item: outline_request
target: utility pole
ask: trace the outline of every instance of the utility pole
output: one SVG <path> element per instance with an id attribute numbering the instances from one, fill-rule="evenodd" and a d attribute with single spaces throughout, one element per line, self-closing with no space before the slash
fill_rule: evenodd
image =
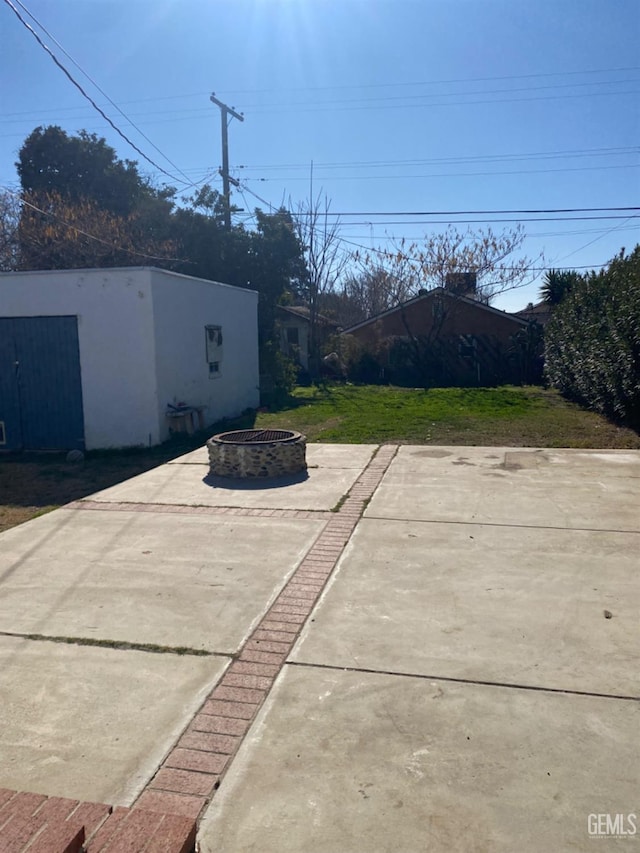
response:
<path id="1" fill-rule="evenodd" d="M 230 192 L 230 184 L 232 183 L 237 187 L 239 182 L 231 178 L 229 174 L 228 139 L 228 132 L 229 116 L 243 122 L 244 118 L 243 114 L 239 113 L 216 98 L 213 92 L 210 97 L 210 101 L 219 107 L 221 111 L 222 151 L 222 167 L 219 172 L 223 179 L 223 194 L 225 201 L 225 225 L 228 231 L 231 227 Z"/>

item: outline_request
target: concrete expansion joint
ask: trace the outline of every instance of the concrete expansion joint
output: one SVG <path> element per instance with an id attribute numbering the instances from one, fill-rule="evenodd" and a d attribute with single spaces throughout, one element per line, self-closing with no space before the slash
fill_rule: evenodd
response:
<path id="1" fill-rule="evenodd" d="M 309 512 L 308 517 L 328 517 L 327 522 L 257 626 L 245 642 L 229 667 L 203 703 L 136 802 L 136 808 L 180 814 L 197 818 L 215 794 L 259 710 L 273 686 L 352 534 L 364 510 L 397 451 L 397 446 L 386 446 L 378 449 L 350 491 L 332 513 Z M 283 511 L 253 510 L 246 513 L 282 517 Z M 287 517 L 301 517 L 288 511 Z"/>
<path id="2" fill-rule="evenodd" d="M 18 638 L 36 642 L 45 642 L 61 644 L 116 649 L 120 651 L 140 651 L 155 654 L 171 654 L 185 656 L 229 657 L 223 653 L 189 647 L 175 646 L 166 646 L 149 643 L 137 643 L 128 641 L 68 636 L 45 635 L 41 634 L 17 632 L 0 631 L 0 636 Z"/>
<path id="3" fill-rule="evenodd" d="M 288 666 L 312 669 L 330 670 L 340 672 L 350 672 L 377 675 L 383 675 L 434 682 L 444 682 L 474 686 L 493 687 L 511 690 L 525 691 L 618 700 L 635 702 L 640 703 L 640 695 L 630 695 L 581 690 L 510 682 L 486 680 L 391 670 L 376 668 L 342 666 L 291 660 L 286 661 Z"/>

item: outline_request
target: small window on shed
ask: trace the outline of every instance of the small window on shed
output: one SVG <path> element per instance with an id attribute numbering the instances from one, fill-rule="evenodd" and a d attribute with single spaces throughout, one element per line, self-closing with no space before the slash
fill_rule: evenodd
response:
<path id="1" fill-rule="evenodd" d="M 6 443 L 6 438 L 5 423 L 4 421 L 0 421 L 0 445 L 5 445 Z"/>
<path id="2" fill-rule="evenodd" d="M 223 359 L 223 344 L 222 327 L 217 325 L 206 325 L 205 330 L 206 358 L 208 365 L 210 378 L 220 375 L 221 369 L 221 363 Z"/>

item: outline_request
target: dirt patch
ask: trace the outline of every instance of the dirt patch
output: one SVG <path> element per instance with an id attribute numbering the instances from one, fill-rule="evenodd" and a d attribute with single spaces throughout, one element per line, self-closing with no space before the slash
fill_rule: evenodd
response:
<path id="1" fill-rule="evenodd" d="M 64 456 L 56 454 L 28 455 L 23 456 L 16 454 L 0 457 L 0 532 L 73 501 L 80 499 L 151 469 L 178 454 L 150 452 L 109 454 L 90 456 L 82 463 L 67 463 Z"/>

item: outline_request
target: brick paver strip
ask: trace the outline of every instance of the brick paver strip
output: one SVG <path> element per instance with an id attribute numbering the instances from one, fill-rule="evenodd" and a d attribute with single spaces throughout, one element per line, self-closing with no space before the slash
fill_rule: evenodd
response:
<path id="1" fill-rule="evenodd" d="M 250 721 L 218 715 L 199 713 L 193 720 L 190 725 L 188 731 L 200 731 L 241 736 L 245 734 L 249 727 Z"/>
<path id="2" fill-rule="evenodd" d="M 205 801 L 203 797 L 188 796 L 180 798 L 174 793 L 167 795 L 158 791 L 159 799 L 152 799 L 153 791 L 148 792 L 149 801 L 154 805 L 153 809 L 118 807 L 114 809 L 105 804 L 83 803 L 69 799 L 3 790 L 0 794 L 0 853 L 142 853 L 195 853 L 196 823 L 195 818 Z M 157 807 L 162 803 L 169 806 L 163 810 Z"/>
<path id="3" fill-rule="evenodd" d="M 161 853 L 192 853 L 195 849 L 196 823 L 193 815 L 179 816 L 170 812 L 148 811 L 139 809 L 117 808 L 95 836 L 91 838 L 86 846 L 87 853 Z"/>
<path id="4" fill-rule="evenodd" d="M 185 749 L 181 747 L 175 747 L 166 759 L 164 766 L 176 769 L 181 769 L 195 771 L 217 775 L 221 773 L 228 761 L 228 755 L 207 752 L 199 750 Z"/>
<path id="5" fill-rule="evenodd" d="M 233 686 L 253 688 L 267 690 L 271 687 L 273 676 L 261 676 L 240 671 L 235 671 L 226 675 L 225 679 L 227 684 L 231 684 Z"/>
<path id="6" fill-rule="evenodd" d="M 225 514 L 275 518 L 323 518 L 327 523 L 264 617 L 245 642 L 238 655 L 187 727 L 137 802 L 137 806 L 150 810 L 169 811 L 179 809 L 181 814 L 197 815 L 213 795 L 286 660 L 302 628 L 312 611 L 352 534 L 364 510 L 397 451 L 397 446 L 382 446 L 357 480 L 337 512 L 323 512 L 276 510 L 244 510 L 225 509 Z M 154 506 L 130 504 L 101 504 L 97 502 L 80 501 L 68 506 L 90 509 L 112 508 L 122 510 L 155 511 Z M 220 508 L 185 507 L 184 510 L 221 514 Z M 181 507 L 170 507 L 169 511 L 183 512 Z"/>
<path id="7" fill-rule="evenodd" d="M 91 853 L 98 853 L 105 847 L 109 840 L 114 838 L 119 829 L 119 827 L 124 821 L 130 810 L 125 807 L 115 807 L 112 811 L 107 820 L 98 829 L 90 840 L 91 848 L 90 846 Z"/>
<path id="8" fill-rule="evenodd" d="M 259 650 L 255 650 L 244 648 L 238 660 L 250 662 L 264 662 L 271 663 L 280 667 L 284 660 L 287 654 L 273 653 Z"/>
<path id="9" fill-rule="evenodd" d="M 230 755 L 234 753 L 238 744 L 238 737 L 231 735 L 221 735 L 221 734 L 187 730 L 178 742 L 178 746 L 187 749 L 219 754 L 224 755 Z"/>
<path id="10" fill-rule="evenodd" d="M 146 513 L 188 514 L 195 515 L 227 515 L 251 517 L 296 518 L 325 520 L 333 514 L 328 510 L 304 510 L 230 507 L 200 506 L 128 502 L 94 501 L 87 498 L 67 503 L 62 509 L 73 510 L 98 510 L 120 512 L 124 511 Z"/>
<path id="11" fill-rule="evenodd" d="M 85 830 L 83 825 L 64 821 L 54 823 L 45 827 L 35 840 L 28 848 L 29 853 L 51 853 L 55 851 L 61 853 L 82 853 L 83 842 L 85 841 Z"/>
<path id="12" fill-rule="evenodd" d="M 148 786 L 135 803 L 135 808 L 165 814 L 179 815 L 196 819 L 207 803 L 207 798 L 200 796 L 153 790 Z M 94 853 L 90 848 L 89 853 Z"/>
<path id="13" fill-rule="evenodd" d="M 225 702 L 214 699 L 208 699 L 202 707 L 202 713 L 208 716 L 234 719 L 249 720 L 253 720 L 257 706 L 250 705 L 239 703 Z"/>
<path id="14" fill-rule="evenodd" d="M 207 796 L 218 779 L 216 775 L 199 772 L 166 768 L 159 771 L 154 778 L 152 785 L 154 789 L 200 796 Z"/>

